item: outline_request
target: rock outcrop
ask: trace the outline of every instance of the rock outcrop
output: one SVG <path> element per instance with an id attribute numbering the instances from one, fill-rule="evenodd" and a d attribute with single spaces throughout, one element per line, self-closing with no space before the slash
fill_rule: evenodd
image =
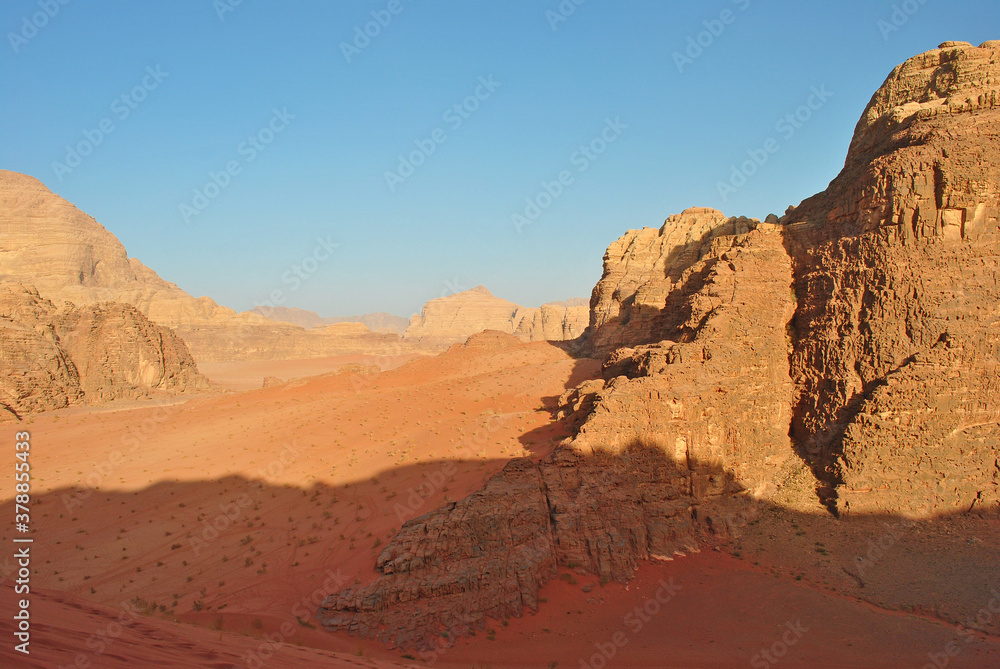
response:
<path id="1" fill-rule="evenodd" d="M 666 302 L 686 269 L 699 259 L 712 240 L 719 235 L 745 233 L 750 229 L 748 219 L 729 219 L 721 212 L 706 208 L 693 208 L 668 218 L 660 229 L 646 228 L 627 232 L 609 247 L 604 257 L 604 274 L 594 290 L 591 302 L 589 347 L 596 352 L 606 353 L 618 347 L 659 341 L 664 328 L 663 317 L 670 311 Z"/>
<path id="2" fill-rule="evenodd" d="M 477 493 L 405 524 L 376 562 L 380 577 L 370 586 L 353 586 L 324 600 L 318 618 L 326 628 L 380 639 L 396 647 L 433 651 L 449 646 L 451 639 L 485 627 L 487 617 L 502 620 L 538 609 L 538 588 L 558 574 L 557 566 L 568 566 L 599 574 L 603 580 L 628 581 L 641 559 L 672 559 L 676 554 L 694 550 L 708 536 L 725 537 L 741 528 L 753 514 L 728 474 L 698 463 L 673 463 L 661 450 L 636 444 L 617 455 L 603 454 L 586 457 L 564 449 L 540 464 L 521 458 L 512 460 Z M 697 520 L 691 514 L 692 485 L 699 502 Z M 692 466 L 705 477 L 702 481 L 693 475 Z"/>
<path id="3" fill-rule="evenodd" d="M 81 307 L 109 301 L 132 305 L 154 323 L 174 329 L 198 361 L 295 359 L 354 354 L 381 354 L 413 349 L 401 344 L 397 335 L 351 332 L 340 338 L 341 331 L 309 331 L 289 323 L 277 322 L 254 312 L 238 313 L 206 297 L 194 298 L 127 254 L 119 240 L 95 220 L 53 193 L 36 179 L 15 172 L 0 170 L 0 281 L 36 286 L 41 296 L 59 305 L 67 301 Z"/>
<path id="4" fill-rule="evenodd" d="M 516 459 L 474 496 L 407 523 L 377 560 L 381 577 L 368 587 L 356 586 L 326 599 L 319 615 L 325 627 L 381 638 L 397 646 L 433 650 L 442 633 L 462 634 L 485 625 L 485 617 L 504 618 L 537 608 L 537 587 L 555 575 L 557 566 L 581 568 L 606 580 L 629 581 L 640 560 L 672 558 L 675 553 L 696 550 L 703 541 L 729 537 L 753 517 L 757 501 L 771 496 L 796 463 L 788 436 L 793 389 L 788 373 L 786 324 L 792 316 L 791 269 L 779 227 L 747 220 L 745 235 L 717 234 L 696 263 L 683 254 L 676 257 L 688 267 L 667 266 L 690 307 L 674 317 L 657 344 L 619 349 L 604 364 L 604 380 L 588 383 L 563 397 L 565 412 L 581 411 L 578 436 L 540 463 Z M 723 217 L 720 226 L 732 230 L 735 224 Z"/>
<path id="5" fill-rule="evenodd" d="M 82 402 L 100 403 L 118 399 L 131 399 L 207 388 L 207 380 L 198 373 L 195 363 L 183 342 L 167 328 L 154 325 L 132 306 L 115 303 L 104 303 L 78 308 L 69 304 L 59 309 L 30 286 L 0 283 L 0 360 L 3 364 L 3 374 L 0 380 L 0 415 L 18 418 L 34 412 L 65 407 Z"/>
<path id="6" fill-rule="evenodd" d="M 589 309 L 579 301 L 545 304 L 538 308 L 526 308 L 495 296 L 483 286 L 426 302 L 421 314 L 412 316 L 403 340 L 435 346 L 444 346 L 464 341 L 473 334 L 486 330 L 494 330 L 514 334 L 524 341 L 563 341 L 575 339 L 583 335 L 589 320 Z"/>
<path id="7" fill-rule="evenodd" d="M 82 400 L 79 373 L 60 345 L 51 323 L 45 324 L 54 308 L 51 304 L 40 299 L 36 291 L 18 285 L 2 284 L 0 288 L 0 362 L 2 366 L 0 377 L 0 421 L 18 419 L 27 414 L 66 407 Z"/>
<path id="8" fill-rule="evenodd" d="M 1000 49 L 958 44 L 924 53 L 896 68 L 870 102 L 857 127 L 844 169 L 825 192 L 807 200 L 787 216 L 789 249 L 793 258 L 799 307 L 794 322 L 793 377 L 799 390 L 792 433 L 804 456 L 831 489 L 830 503 L 843 511 L 952 511 L 997 503 L 1000 480 L 998 423 L 1000 416 L 998 323 L 1000 308 Z"/>
<path id="9" fill-rule="evenodd" d="M 1000 507 L 1000 109 L 1000 47 L 949 43 L 897 67 L 874 97 L 859 124 L 844 169 L 827 190 L 767 224 L 699 208 L 669 219 L 660 230 L 630 231 L 607 250 L 604 276 L 592 296 L 588 350 L 604 359 L 602 379 L 587 381 L 562 397 L 560 412 L 576 434 L 538 463 L 515 459 L 478 494 L 406 523 L 377 559 L 378 579 L 328 596 L 318 613 L 325 627 L 383 639 L 398 646 L 433 650 L 443 634 L 453 636 L 537 606 L 537 589 L 561 567 L 583 569 L 607 579 L 627 580 L 640 560 L 667 556 L 738 532 L 762 502 L 845 514 L 878 511 L 913 515 Z"/>

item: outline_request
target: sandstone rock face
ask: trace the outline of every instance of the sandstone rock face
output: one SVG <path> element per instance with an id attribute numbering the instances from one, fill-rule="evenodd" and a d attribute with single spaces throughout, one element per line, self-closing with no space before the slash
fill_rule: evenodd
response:
<path id="1" fill-rule="evenodd" d="M 606 580 L 629 581 L 641 560 L 671 558 L 675 553 L 694 550 L 707 539 L 727 538 L 753 517 L 756 501 L 770 495 L 794 458 L 788 435 L 793 388 L 788 373 L 786 324 L 793 314 L 790 261 L 783 247 L 780 227 L 749 223 L 757 229 L 742 235 L 718 235 L 697 263 L 679 255 L 688 268 L 669 266 L 691 305 L 657 344 L 617 350 L 604 364 L 605 381 L 590 382 L 566 395 L 565 412 L 581 412 L 579 435 L 538 464 L 516 459 L 474 496 L 407 523 L 379 557 L 377 567 L 383 575 L 368 587 L 354 587 L 326 599 L 319 616 L 326 628 L 379 637 L 398 646 L 432 650 L 443 631 L 458 635 L 483 626 L 486 617 L 504 618 L 537 608 L 537 587 L 554 576 L 556 566 L 582 568 Z M 467 345 L 509 337 L 500 332 L 476 335 Z"/>
<path id="2" fill-rule="evenodd" d="M 275 321 L 286 322 L 306 328 L 314 328 L 346 322 L 361 323 L 374 332 L 403 335 L 409 323 L 408 319 L 383 312 L 371 313 L 358 316 L 336 317 L 321 317 L 315 312 L 296 308 L 259 306 L 251 311 Z"/>
<path id="3" fill-rule="evenodd" d="M 470 290 L 429 301 L 424 307 L 421 314 L 412 316 L 403 340 L 439 346 L 462 342 L 471 335 L 484 330 L 494 330 L 514 334 L 524 341 L 561 341 L 575 339 L 584 333 L 590 316 L 587 307 L 575 301 L 547 304 L 537 309 L 525 308 L 492 295 L 485 287 L 479 286 Z"/>
<path id="4" fill-rule="evenodd" d="M 0 421 L 18 419 L 27 414 L 64 407 L 80 402 L 83 398 L 78 371 L 60 346 L 52 324 L 48 322 L 48 316 L 54 309 L 53 305 L 40 299 L 37 292 L 19 285 L 1 284 L 0 289 L 0 384 Z"/>
<path id="5" fill-rule="evenodd" d="M 536 309 L 520 309 L 514 320 L 520 319 L 514 331 L 515 335 L 524 341 L 566 341 L 573 340 L 584 334 L 589 320 L 589 307 L 582 305 L 563 306 L 555 303 L 543 305 Z"/>
<path id="6" fill-rule="evenodd" d="M 729 219 L 719 211 L 705 208 L 693 208 L 668 218 L 659 230 L 648 228 L 628 232 L 611 245 L 604 256 L 604 275 L 594 290 L 591 302 L 589 344 L 593 350 L 604 353 L 621 346 L 658 341 L 664 328 L 662 317 L 667 307 L 667 296 L 673 292 L 684 270 L 700 258 L 713 239 L 721 235 L 745 233 L 749 230 L 749 219 Z"/>
<path id="7" fill-rule="evenodd" d="M 55 317 L 55 330 L 62 346 L 80 373 L 81 389 L 90 403 L 148 396 L 149 389 L 176 392 L 207 388 L 207 382 L 198 372 L 193 358 L 184 343 L 170 329 L 151 323 L 134 306 L 115 303 L 102 303 L 77 309 L 73 308 Z"/>
<path id="8" fill-rule="evenodd" d="M 254 312 L 237 313 L 205 297 L 196 299 L 129 256 L 117 238 L 97 222 L 29 176 L 0 169 L 0 281 L 36 286 L 41 296 L 58 304 L 68 301 L 78 306 L 115 302 L 132 305 L 152 322 L 174 329 L 198 361 L 297 359 L 364 353 L 384 354 L 387 346 L 407 350 L 394 335 L 351 332 L 342 338 L 339 332 L 308 332 L 289 323 L 277 322 Z"/>
<path id="9" fill-rule="evenodd" d="M 608 249 L 603 277 L 591 299 L 589 350 L 605 359 L 602 379 L 587 381 L 561 397 L 561 413 L 577 434 L 540 462 L 513 461 L 478 494 L 406 523 L 378 559 L 379 579 L 327 597 L 319 613 L 324 625 L 416 648 L 435 648 L 441 630 L 456 635 L 535 606 L 537 589 L 559 567 L 581 568 L 608 579 L 627 580 L 640 560 L 663 557 L 739 531 L 762 501 L 837 513 L 888 512 L 912 515 L 1000 506 L 1000 177 L 1000 48 L 948 43 L 897 68 L 873 98 L 856 131 L 844 169 L 827 190 L 792 209 L 777 224 L 728 218 L 711 210 L 688 210 L 656 230 L 630 231 Z"/>
<path id="10" fill-rule="evenodd" d="M 328 629 L 345 629 L 364 636 L 373 636 L 381 625 L 388 623 L 392 631 L 382 637 L 398 646 L 430 649 L 442 631 L 459 634 L 481 627 L 485 614 L 499 619 L 520 615 L 525 608 L 537 609 L 537 588 L 556 573 L 548 507 L 540 472 L 528 459 L 514 460 L 479 493 L 407 523 L 378 558 L 377 568 L 383 575 L 371 588 L 352 587 L 325 600 L 320 610 L 320 620 Z M 462 526 L 465 530 L 452 537 L 454 527 Z M 452 571 L 459 564 L 461 572 Z"/>
<path id="11" fill-rule="evenodd" d="M 793 377 L 799 390 L 792 433 L 803 455 L 832 490 L 830 502 L 843 511 L 953 511 L 997 503 L 1000 473 L 997 463 L 1000 407 L 997 370 L 1000 353 L 996 327 L 1000 313 L 1000 59 L 999 49 L 950 44 L 913 58 L 894 70 L 872 99 L 856 129 L 845 167 L 826 192 L 807 200 L 788 216 L 788 245 L 793 257 L 799 306 L 794 322 Z"/>
<path id="12" fill-rule="evenodd" d="M 132 306 L 107 302 L 78 309 L 70 304 L 60 309 L 41 297 L 34 288 L 7 283 L 0 285 L 0 359 L 3 363 L 3 376 L 0 380 L 0 404 L 9 416 L 20 417 L 33 412 L 64 407 L 84 401 L 94 403 L 151 396 L 155 392 L 179 392 L 207 388 L 207 381 L 199 373 L 187 348 L 169 329 L 154 325 Z"/>
<path id="13" fill-rule="evenodd" d="M 115 301 L 132 304 L 154 321 L 172 327 L 181 322 L 196 323 L 212 323 L 222 316 L 236 314 L 207 299 L 196 300 L 171 283 L 165 281 L 137 260 L 128 258 L 125 249 L 117 239 L 94 219 L 50 191 L 35 178 L 9 171 L 0 171 L 0 276 L 6 281 L 35 285 L 42 297 L 57 303 L 68 301 L 78 305 Z"/>
<path id="14" fill-rule="evenodd" d="M 790 259 L 785 251 L 780 227 L 750 222 L 756 228 L 747 234 L 718 236 L 703 249 L 704 257 L 678 274 L 676 289 L 685 306 L 659 322 L 668 329 L 660 332 L 658 343 L 617 349 L 604 362 L 605 387 L 595 390 L 590 410 L 572 446 L 581 452 L 615 451 L 636 441 L 658 448 L 678 462 L 697 462 L 731 472 L 742 484 L 751 487 L 759 498 L 771 493 L 778 470 L 793 454 L 788 432 L 794 388 L 790 380 L 786 326 L 796 309 L 790 290 L 792 280 Z"/>

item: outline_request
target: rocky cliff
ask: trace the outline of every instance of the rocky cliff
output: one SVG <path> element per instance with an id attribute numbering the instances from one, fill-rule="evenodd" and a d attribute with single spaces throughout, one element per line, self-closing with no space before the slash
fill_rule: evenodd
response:
<path id="1" fill-rule="evenodd" d="M 394 334 L 351 333 L 345 338 L 338 337 L 339 331 L 306 332 L 302 327 L 272 320 L 254 312 L 238 313 L 206 297 L 194 298 L 135 259 L 129 258 L 123 245 L 101 224 L 49 190 L 38 180 L 19 173 L 0 170 L 0 281 L 36 286 L 41 296 L 58 304 L 68 301 L 79 306 L 115 302 L 132 305 L 153 322 L 173 329 L 187 344 L 198 361 L 305 358 L 362 353 L 384 354 L 389 346 L 395 352 L 406 348 Z"/>
<path id="2" fill-rule="evenodd" d="M 995 504 L 1000 476 L 998 426 L 1000 411 L 998 326 L 1000 310 L 1000 42 L 976 48 L 964 43 L 947 43 L 896 68 L 870 102 L 857 126 L 844 169 L 825 192 L 807 200 L 787 216 L 787 243 L 794 265 L 799 306 L 793 324 L 792 374 L 798 389 L 792 435 L 819 478 L 831 487 L 830 503 L 842 510 L 964 510 L 978 504 Z"/>
<path id="3" fill-rule="evenodd" d="M 98 403 L 119 399 L 129 399 L 206 388 L 208 383 L 197 371 L 194 361 L 183 342 L 167 328 L 154 325 L 132 306 L 115 303 L 102 303 L 78 308 L 69 303 L 59 309 L 31 287 L 6 283 L 0 285 L 0 360 L 4 369 L 0 382 L 0 418 L 18 418 L 33 412 L 64 407 L 82 402 Z"/>
<path id="4" fill-rule="evenodd" d="M 560 412 L 577 434 L 539 462 L 514 460 L 479 493 L 406 523 L 377 559 L 378 579 L 328 596 L 318 612 L 326 628 L 377 637 L 399 646 L 434 649 L 444 635 L 464 634 L 485 624 L 485 617 L 504 618 L 537 607 L 536 589 L 562 567 L 583 569 L 607 579 L 628 580 L 639 559 L 663 558 L 739 532 L 762 502 L 838 515 L 881 510 L 914 515 L 1000 507 L 1000 223 L 1000 44 L 947 43 L 896 68 L 873 98 L 858 125 L 844 169 L 825 192 L 807 200 L 773 225 L 698 208 L 669 219 L 662 228 L 629 232 L 610 247 L 590 304 L 590 354 L 604 358 L 603 378 L 586 382 L 562 397 Z"/>
<path id="5" fill-rule="evenodd" d="M 608 352 L 620 346 L 659 341 L 664 326 L 661 322 L 667 313 L 666 302 L 685 269 L 698 260 L 713 238 L 726 233 L 747 232 L 747 221 L 731 222 L 722 212 L 705 208 L 692 208 L 680 214 L 669 217 L 658 230 L 650 228 L 628 231 L 609 247 L 604 257 L 604 273 L 593 293 L 589 318 L 590 322 L 589 344 L 593 351 Z"/>
<path id="6" fill-rule="evenodd" d="M 526 308 L 493 295 L 482 285 L 470 290 L 431 300 L 425 304 L 421 314 L 412 316 L 403 340 L 437 346 L 443 346 L 463 341 L 473 334 L 486 330 L 494 330 L 514 334 L 524 341 L 562 341 L 575 339 L 583 334 L 588 324 L 589 312 L 586 306 L 576 301 L 546 304 L 538 308 Z"/>
<path id="7" fill-rule="evenodd" d="M 790 264 L 778 228 L 751 221 L 744 235 L 719 235 L 701 260 L 683 270 L 670 266 L 692 306 L 672 325 L 671 338 L 652 345 L 617 350 L 604 364 L 604 380 L 590 381 L 561 398 L 564 413 L 580 427 L 578 436 L 538 463 L 523 459 L 514 460 L 479 493 L 407 523 L 376 561 L 381 576 L 370 586 L 356 586 L 326 598 L 318 615 L 327 628 L 378 637 L 396 646 L 432 650 L 440 645 L 442 635 L 460 635 L 484 626 L 486 617 L 501 619 L 537 609 L 538 586 L 555 576 L 557 566 L 584 569 L 606 580 L 629 581 L 640 560 L 673 558 L 710 540 L 728 538 L 754 517 L 756 500 L 775 494 L 777 482 L 793 474 L 796 462 L 788 439 L 792 387 L 788 372 L 785 326 L 793 311 Z M 757 281 L 736 281 L 746 273 Z"/>

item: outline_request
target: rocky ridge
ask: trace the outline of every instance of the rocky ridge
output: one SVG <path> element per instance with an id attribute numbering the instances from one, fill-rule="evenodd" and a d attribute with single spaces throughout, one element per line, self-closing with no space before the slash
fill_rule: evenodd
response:
<path id="1" fill-rule="evenodd" d="M 855 133 L 844 169 L 826 191 L 791 209 L 777 226 L 697 208 L 670 218 L 662 228 L 629 232 L 610 247 L 590 305 L 590 354 L 604 358 L 603 378 L 585 382 L 561 398 L 561 414 L 577 434 L 539 462 L 511 461 L 480 493 L 407 522 L 377 559 L 377 580 L 332 594 L 320 605 L 319 618 L 327 628 L 380 638 L 397 646 L 433 650 L 443 637 L 481 628 L 487 617 L 500 619 L 537 608 L 537 588 L 561 568 L 582 569 L 606 579 L 629 580 L 638 560 L 665 558 L 738 533 L 762 503 L 815 511 L 823 506 L 841 517 L 876 511 L 918 516 L 979 508 L 1000 510 L 1000 374 L 1000 310 L 1000 108 L 1000 44 L 947 43 L 896 68 L 872 99 Z"/>

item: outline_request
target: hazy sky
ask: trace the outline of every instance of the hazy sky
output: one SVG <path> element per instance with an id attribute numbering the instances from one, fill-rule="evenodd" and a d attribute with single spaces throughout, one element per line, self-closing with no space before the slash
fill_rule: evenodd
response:
<path id="1" fill-rule="evenodd" d="M 666 216 L 692 206 L 715 206 L 728 214 L 764 217 L 825 188 L 842 166 L 851 133 L 867 101 L 895 65 L 946 40 L 981 41 L 1000 38 L 1000 7 L 995 0 L 667 1 L 553 0 L 492 2 L 412 0 L 330 1 L 262 0 L 6 0 L 0 7 L 4 43 L 0 48 L 0 167 L 31 174 L 101 222 L 140 260 L 183 288 L 242 311 L 280 291 L 285 303 L 333 316 L 383 310 L 409 316 L 428 299 L 480 284 L 524 306 L 589 294 L 600 273 L 605 247 L 629 228 L 658 227 Z M 755 155 L 762 165 L 747 165 L 745 181 L 732 171 Z"/>

